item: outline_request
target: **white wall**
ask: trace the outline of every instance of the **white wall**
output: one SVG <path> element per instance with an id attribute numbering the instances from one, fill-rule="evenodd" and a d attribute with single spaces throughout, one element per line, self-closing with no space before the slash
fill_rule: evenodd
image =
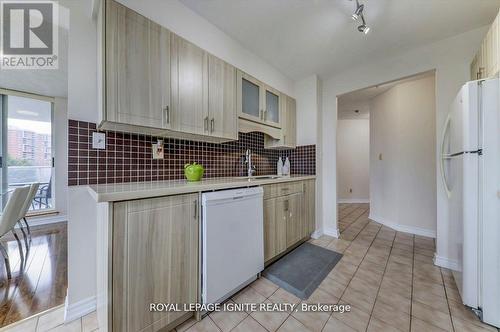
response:
<path id="1" fill-rule="evenodd" d="M 371 145 L 370 158 L 370 218 L 374 220 L 399 230 L 429 236 L 436 236 L 436 174 L 435 170 L 436 160 L 435 92 L 434 75 L 431 76 L 412 81 L 399 84 L 373 99 L 370 104 L 370 141 Z"/>
<path id="2" fill-rule="evenodd" d="M 337 188 L 338 198 L 338 202 L 353 203 L 369 202 L 370 194 L 369 186 L 370 144 L 370 119 L 341 119 L 338 121 L 337 138 L 337 156 L 338 164 L 337 173 L 338 183 Z"/>
<path id="3" fill-rule="evenodd" d="M 324 81 L 322 119 L 321 152 L 323 159 L 318 167 L 320 173 L 330 172 L 336 169 L 336 158 L 337 96 L 352 91 L 394 80 L 435 69 L 436 73 L 436 137 L 441 137 L 442 127 L 450 104 L 462 84 L 469 79 L 469 65 L 488 28 L 483 27 L 389 58 L 351 68 L 346 72 L 330 78 Z M 322 230 L 328 234 L 337 234 L 337 206 L 331 203 L 337 201 L 336 192 L 337 180 L 334 173 L 322 187 L 321 195 L 322 205 Z M 436 185 L 437 195 L 437 255 L 445 258 L 456 259 L 452 257 L 448 257 L 450 253 L 449 246 L 446 236 L 447 222 L 447 200 L 442 183 L 438 180 Z M 438 177 L 439 167 L 436 162 L 435 171 Z"/>
<path id="4" fill-rule="evenodd" d="M 295 83 L 295 93 L 297 112 L 297 145 L 305 145 L 316 144 L 318 140 L 318 107 L 321 101 L 318 97 L 318 92 L 320 83 L 317 75 L 312 75 Z"/>
<path id="5" fill-rule="evenodd" d="M 53 139 L 55 160 L 55 173 L 54 188 L 56 201 L 55 202 L 55 207 L 61 217 L 67 218 L 67 189 L 68 191 L 67 180 L 68 151 L 67 138 L 67 126 L 68 122 L 67 117 L 67 98 L 55 98 L 54 107 L 54 135 Z"/>
<path id="6" fill-rule="evenodd" d="M 94 310 L 95 304 L 92 300 L 96 291 L 96 270 L 95 266 L 96 244 L 96 207 L 85 187 L 68 187 L 68 287 L 66 315 L 69 319 Z M 96 24 L 91 19 L 91 0 L 81 1 L 64 0 L 59 3 L 70 10 L 70 23 L 68 61 L 68 118 L 73 119 L 96 122 L 97 118 L 97 76 Z M 64 139 L 68 137 L 66 131 Z"/>

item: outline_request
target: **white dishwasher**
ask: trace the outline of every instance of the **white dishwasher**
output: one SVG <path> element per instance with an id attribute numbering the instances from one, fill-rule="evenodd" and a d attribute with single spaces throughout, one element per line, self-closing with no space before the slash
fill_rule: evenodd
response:
<path id="1" fill-rule="evenodd" d="M 237 189 L 212 192 L 202 194 L 202 300 L 204 304 L 222 302 L 255 279 L 264 268 L 263 225 L 263 189 L 259 187 Z"/>

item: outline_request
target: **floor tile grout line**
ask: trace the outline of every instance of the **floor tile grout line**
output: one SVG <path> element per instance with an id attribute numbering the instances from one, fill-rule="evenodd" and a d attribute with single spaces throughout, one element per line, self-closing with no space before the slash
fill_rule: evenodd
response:
<path id="1" fill-rule="evenodd" d="M 359 216 L 344 229 L 345 230 L 340 233 L 342 233 L 346 231 L 355 223 L 362 217 L 365 212 L 369 210 L 369 208 L 368 208 Z M 356 235 L 351 241 L 352 243 L 357 237 L 364 229 L 367 225 L 365 225 Z M 369 223 L 370 219 L 366 218 L 368 219 L 368 223 L 367 224 Z"/>
<path id="2" fill-rule="evenodd" d="M 373 312 L 377 301 L 378 295 L 380 291 L 381 285 L 387 269 L 387 267 L 389 263 L 390 256 L 392 252 L 393 247 L 395 238 L 398 232 L 396 231 L 393 239 L 391 243 L 391 247 L 390 248 L 388 257 L 385 265 L 383 275 L 382 273 L 382 278 L 377 290 L 377 294 L 375 296 L 375 301 L 373 305 L 372 309 L 370 313 L 370 316 L 368 324 L 365 330 L 366 331 L 368 330 L 369 324 L 373 316 Z M 392 325 L 387 323 L 387 324 L 392 326 Z"/>
<path id="3" fill-rule="evenodd" d="M 357 265 L 355 272 L 354 272 L 345 288 L 344 289 L 341 296 L 339 298 L 339 302 L 341 301 L 342 297 L 349 286 L 354 276 L 357 272 L 362 261 L 363 261 L 367 254 L 368 250 L 367 250 L 363 256 L 363 257 L 359 265 Z M 351 243 L 346 248 L 344 251 L 348 249 L 361 232 L 370 224 L 370 219 L 368 219 L 368 221 L 362 229 L 358 233 L 354 239 L 350 241 Z M 382 224 L 378 230 L 371 242 L 369 247 L 367 248 L 369 249 L 375 240 L 377 236 L 382 228 Z M 333 312 L 331 312 L 327 321 L 326 322 L 333 316 Z M 321 331 L 325 328 L 326 324 L 325 322 L 325 324 Z M 369 320 L 368 323 L 369 325 Z"/>
<path id="4" fill-rule="evenodd" d="M 342 219 L 348 216 L 358 209 L 364 209 L 364 211 L 344 229 L 344 231 L 348 229 L 350 227 L 359 219 L 364 215 L 366 211 L 369 211 L 369 208 L 365 208 L 359 207 L 355 209 L 350 213 L 345 216 L 339 218 Z"/>
<path id="5" fill-rule="evenodd" d="M 412 316 L 413 310 L 413 301 L 414 283 L 415 277 L 414 273 L 415 265 L 415 235 L 413 235 L 412 238 L 413 249 L 412 252 L 412 280 L 411 285 L 410 304 L 410 331 L 411 331 L 413 320 L 413 314 Z"/>
<path id="6" fill-rule="evenodd" d="M 450 319 L 452 327 L 452 331 L 455 331 L 453 316 L 452 317 L 451 310 L 450 303 L 449 303 L 447 291 L 443 275 L 441 268 L 439 267 L 440 274 L 442 283 L 443 283 L 443 286 L 445 294 L 446 301 L 448 306 L 449 314 Z"/>

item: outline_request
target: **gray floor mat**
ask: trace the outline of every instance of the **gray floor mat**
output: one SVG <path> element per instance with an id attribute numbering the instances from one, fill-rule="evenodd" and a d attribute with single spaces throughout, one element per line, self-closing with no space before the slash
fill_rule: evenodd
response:
<path id="1" fill-rule="evenodd" d="M 263 271 L 263 276 L 282 288 L 302 299 L 307 299 L 314 291 L 342 257 L 342 254 L 306 242 L 295 249 L 271 265 Z"/>

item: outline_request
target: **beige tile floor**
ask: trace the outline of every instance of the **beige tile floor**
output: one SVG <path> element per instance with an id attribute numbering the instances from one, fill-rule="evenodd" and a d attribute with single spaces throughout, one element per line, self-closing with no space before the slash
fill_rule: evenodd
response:
<path id="1" fill-rule="evenodd" d="M 306 302 L 315 303 L 345 303 L 353 306 L 350 313 L 321 313 L 293 312 L 289 313 L 251 312 L 222 312 L 212 313 L 199 322 L 189 321 L 179 327 L 177 331 L 199 332 L 236 331 L 272 331 L 289 332 L 302 331 L 306 332 L 333 331 L 479 331 L 496 331 L 498 330 L 480 322 L 473 313 L 461 304 L 459 294 L 450 271 L 433 265 L 432 257 L 435 249 L 434 239 L 398 232 L 369 220 L 368 216 L 369 204 L 340 204 L 339 209 L 339 222 L 342 231 L 340 239 L 324 236 L 310 242 L 344 254 L 345 255 Z M 239 302 L 250 302 L 297 303 L 301 300 L 262 277 L 233 297 L 230 301 Z"/>
<path id="2" fill-rule="evenodd" d="M 495 328 L 481 323 L 471 311 L 462 305 L 459 294 L 450 271 L 433 265 L 432 258 L 435 247 L 433 239 L 398 232 L 369 220 L 367 204 L 339 205 L 339 224 L 343 224 L 340 239 L 324 236 L 309 242 L 345 254 L 340 261 L 306 302 L 311 303 L 344 303 L 353 306 L 350 313 L 324 312 L 320 313 L 302 312 L 213 312 L 199 322 L 191 320 L 176 328 L 177 332 L 216 332 L 235 331 L 269 332 L 274 331 L 286 332 L 401 331 L 408 331 L 499 332 Z M 73 331 L 77 332 L 98 331 L 95 312 L 68 324 L 63 324 L 63 306 L 52 311 L 0 330 L 12 332 L 23 331 Z M 264 278 L 260 278 L 229 300 L 238 303 L 299 303 L 300 299 L 280 288 Z"/>
<path id="3" fill-rule="evenodd" d="M 73 321 L 67 324 L 64 324 L 64 304 L 51 310 L 46 311 L 46 312 L 21 321 L 0 329 L 0 332 L 43 332 L 47 331 L 56 332 L 94 332 L 99 331 L 97 323 L 96 312 L 93 312 L 79 319 Z"/>

